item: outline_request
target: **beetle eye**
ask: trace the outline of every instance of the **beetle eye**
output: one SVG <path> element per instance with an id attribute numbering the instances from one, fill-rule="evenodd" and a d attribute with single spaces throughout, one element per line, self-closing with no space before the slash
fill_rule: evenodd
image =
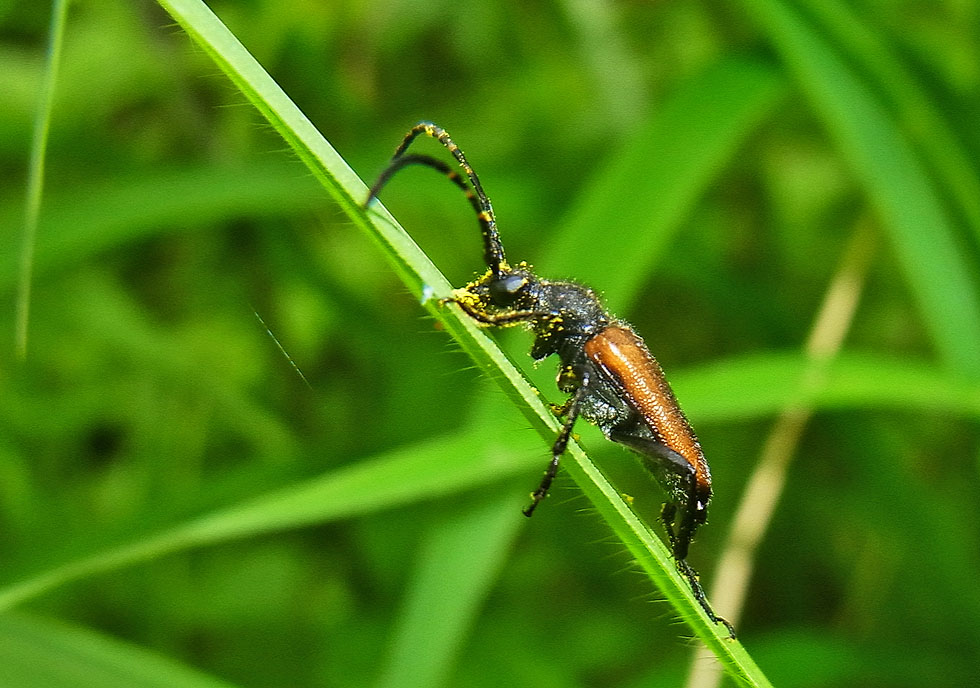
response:
<path id="1" fill-rule="evenodd" d="M 494 304 L 504 306 L 512 304 L 517 296 L 519 291 L 528 283 L 524 276 L 516 274 L 511 274 L 492 280 L 489 285 L 490 295 Z"/>

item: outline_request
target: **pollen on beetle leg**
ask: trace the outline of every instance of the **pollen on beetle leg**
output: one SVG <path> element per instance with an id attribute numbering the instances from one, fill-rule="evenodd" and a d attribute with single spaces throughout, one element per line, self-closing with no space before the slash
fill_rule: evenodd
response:
<path id="1" fill-rule="evenodd" d="M 466 287 L 454 289 L 450 298 L 444 301 L 453 302 L 481 310 L 483 310 L 483 306 L 482 301 L 479 296 L 471 291 L 468 284 Z"/>
<path id="2" fill-rule="evenodd" d="M 481 287 L 485 287 L 486 284 L 493 279 L 494 273 L 489 269 L 478 277 L 459 288 L 453 291 L 454 296 L 464 295 L 472 299 L 480 300 L 475 291 Z"/>
<path id="3" fill-rule="evenodd" d="M 571 397 L 562 404 L 549 403 L 549 408 L 555 416 L 559 418 L 564 417 L 568 412 L 571 405 Z"/>
<path id="4" fill-rule="evenodd" d="M 487 279 L 490 273 L 488 273 L 475 280 L 468 283 L 462 287 L 454 289 L 451 293 L 451 297 L 443 300 L 446 302 L 455 302 L 462 305 L 465 308 L 476 309 L 481 311 L 485 310 L 484 300 L 478 295 L 477 290 L 483 281 Z"/>

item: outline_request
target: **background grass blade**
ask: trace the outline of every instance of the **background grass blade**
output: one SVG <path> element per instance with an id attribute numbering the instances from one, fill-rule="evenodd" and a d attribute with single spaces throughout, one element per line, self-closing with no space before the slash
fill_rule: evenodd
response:
<path id="1" fill-rule="evenodd" d="M 805 383 L 806 360 L 797 352 L 770 353 L 731 358 L 694 369 L 678 371 L 673 384 L 683 394 L 691 414 L 707 423 L 765 417 L 796 403 L 812 404 L 824 410 L 851 408 L 882 408 L 909 409 L 974 418 L 980 411 L 980 387 L 934 365 L 861 352 L 844 351 L 825 369 L 826 378 L 818 388 L 809 388 Z"/>
<path id="2" fill-rule="evenodd" d="M 920 313 L 938 353 L 950 368 L 974 379 L 980 378 L 980 310 L 975 272 L 957 245 L 948 213 L 910 145 L 870 88 L 854 73 L 828 43 L 787 4 L 774 0 L 743 0 L 765 30 L 815 108 L 876 209 L 898 257 Z"/>
<path id="3" fill-rule="evenodd" d="M 191 548 L 343 519 L 462 492 L 523 474 L 539 463 L 537 442 L 525 436 L 525 445 L 483 440 L 492 436 L 506 410 L 499 404 L 491 405 L 478 421 L 449 436 L 413 445 L 206 515 L 151 536 L 141 535 L 138 541 L 103 550 L 0 588 L 0 610 L 5 610 L 75 580 Z M 690 412 L 708 423 L 763 418 L 793 404 L 812 404 L 817 408 L 917 408 L 924 411 L 980 418 L 980 391 L 976 386 L 942 373 L 934 367 L 865 354 L 845 353 L 829 365 L 819 388 L 805 383 L 808 362 L 802 354 L 796 352 L 748 357 L 678 373 L 675 383 L 690 403 Z M 651 535 L 630 516 L 630 522 L 649 540 Z M 448 455 L 456 458 L 448 467 L 442 458 Z"/>
<path id="4" fill-rule="evenodd" d="M 64 30 L 69 0 L 55 0 L 52 10 L 46 70 L 39 95 L 32 145 L 27 188 L 25 220 L 20 261 L 15 337 L 18 356 L 23 360 L 27 354 L 31 288 L 34 259 L 44 182 L 45 159 L 62 45 L 64 38 Z"/>
<path id="5" fill-rule="evenodd" d="M 0 683 L 7 688 L 115 688 L 123 685 L 132 688 L 233 688 L 231 684 L 195 671 L 145 649 L 100 635 L 82 627 L 53 622 L 21 614 L 2 614 L 0 618 Z"/>
<path id="6" fill-rule="evenodd" d="M 732 158 L 745 139 L 774 108 L 785 93 L 785 83 L 779 73 L 763 63 L 730 57 L 712 66 L 665 101 L 661 110 L 643 128 L 619 143 L 620 148 L 611 155 L 561 222 L 561 241 L 540 262 L 544 273 L 562 275 L 592 275 L 597 288 L 601 289 L 613 312 L 625 310 L 641 285 L 665 255 L 696 201 Z"/>
<path id="7" fill-rule="evenodd" d="M 458 505 L 426 534 L 415 563 L 416 568 L 403 602 L 404 607 L 377 684 L 378 688 L 409 688 L 421 685 L 436 687 L 445 685 L 479 608 L 509 557 L 511 547 L 522 523 L 513 516 L 523 503 L 510 499 L 485 499 L 475 504 Z"/>
<path id="8" fill-rule="evenodd" d="M 835 0 L 806 0 L 800 5 L 832 42 L 836 50 L 847 55 L 854 64 L 871 82 L 882 105 L 891 108 L 898 123 L 931 167 L 936 183 L 950 198 L 971 229 L 976 241 L 980 241 L 980 180 L 976 166 L 965 154 L 964 148 L 942 112 L 930 100 L 925 89 L 910 69 L 880 35 L 874 32 L 868 22 L 845 3 Z"/>
<path id="9" fill-rule="evenodd" d="M 267 162 L 247 166 L 206 165 L 170 170 L 158 170 L 140 177 L 125 176 L 53 192 L 41 220 L 33 270 L 36 275 L 67 266 L 134 242 L 175 232 L 188 232 L 212 222 L 243 216 L 251 217 L 269 213 L 271 207 L 287 213 L 309 212 L 323 205 L 317 194 L 319 187 L 297 163 Z M 6 292 L 16 284 L 18 266 L 14 253 L 0 253 L 0 292 Z M 0 207 L 0 225 L 9 226 L 19 213 L 10 204 Z"/>
<path id="10" fill-rule="evenodd" d="M 466 490 L 493 480 L 505 479 L 527 468 L 528 460 L 507 447 L 481 441 L 487 434 L 487 427 L 477 425 L 464 432 L 405 448 L 287 488 L 209 514 L 151 536 L 142 536 L 136 541 L 113 548 L 106 548 L 91 555 L 29 577 L 0 589 L 0 610 L 5 610 L 69 582 L 191 548 L 347 518 Z M 443 458 L 447 453 L 460 458 L 452 467 L 446 468 Z"/>

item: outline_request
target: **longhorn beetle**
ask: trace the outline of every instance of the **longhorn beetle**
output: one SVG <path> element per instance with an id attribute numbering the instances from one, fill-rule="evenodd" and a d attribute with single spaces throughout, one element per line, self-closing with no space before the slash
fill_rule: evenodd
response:
<path id="1" fill-rule="evenodd" d="M 548 492 L 579 415 L 598 426 L 606 437 L 636 452 L 646 468 L 658 479 L 669 498 L 660 513 L 678 569 L 688 580 L 696 599 L 713 622 L 723 624 L 734 638 L 734 630 L 729 622 L 713 613 L 694 569 L 685 560 L 697 527 L 705 522 L 712 488 L 708 465 L 695 435 L 679 405 L 662 370 L 642 340 L 629 325 L 608 313 L 593 290 L 577 283 L 549 281 L 536 276 L 528 264 L 509 265 L 498 233 L 493 208 L 473 168 L 445 130 L 431 122 L 421 122 L 410 130 L 370 190 L 365 207 L 376 197 L 384 185 L 402 168 L 415 164 L 430 167 L 444 174 L 464 192 L 477 216 L 483 239 L 487 273 L 454 292 L 445 302 L 457 304 L 466 314 L 485 326 L 500 327 L 526 324 L 535 335 L 530 355 L 537 361 L 556 353 L 559 359 L 558 388 L 571 396 L 554 411 L 564 422 L 551 450 L 551 461 L 523 514 L 529 517 Z M 408 147 L 421 133 L 436 139 L 451 152 L 465 173 L 465 178 L 444 162 L 428 155 L 406 154 Z"/>

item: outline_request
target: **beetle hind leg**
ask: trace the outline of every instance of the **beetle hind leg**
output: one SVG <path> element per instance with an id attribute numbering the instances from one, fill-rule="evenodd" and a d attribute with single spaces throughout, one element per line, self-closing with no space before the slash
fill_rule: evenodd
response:
<path id="1" fill-rule="evenodd" d="M 672 554 L 676 557 L 677 547 L 677 536 L 674 529 L 677 509 L 675 504 L 669 501 L 664 503 L 661 510 L 660 519 L 668 538 Z"/>
<path id="2" fill-rule="evenodd" d="M 674 561 L 680 573 L 687 579 L 694 597 L 706 614 L 712 623 L 721 624 L 725 627 L 728 632 L 730 640 L 736 638 L 735 630 L 732 624 L 724 618 L 716 614 L 708 601 L 707 596 L 700 582 L 699 575 L 684 559 L 678 559 Z"/>
<path id="3" fill-rule="evenodd" d="M 699 574 L 686 560 L 688 549 L 697 525 L 694 516 L 694 510 L 690 508 L 685 509 L 682 515 L 680 524 L 676 524 L 677 506 L 674 502 L 666 502 L 661 512 L 661 518 L 670 543 L 672 553 L 678 570 L 687 580 L 695 599 L 704 611 L 712 623 L 725 625 L 731 639 L 735 639 L 735 630 L 730 622 L 715 613 L 700 582 Z"/>
<path id="4" fill-rule="evenodd" d="M 704 509 L 698 509 L 698 498 L 695 473 L 679 454 L 656 441 L 621 433 L 611 433 L 610 438 L 625 445 L 638 452 L 645 463 L 655 458 L 661 468 L 665 468 L 678 478 L 677 486 L 686 486 L 678 492 L 670 488 L 671 483 L 667 485 L 671 499 L 664 503 L 660 516 L 677 569 L 687 580 L 695 599 L 713 623 L 722 625 L 727 629 L 730 638 L 735 639 L 735 630 L 731 623 L 715 613 L 700 582 L 699 574 L 686 560 L 690 546 L 697 528 L 703 520 Z"/>
<path id="5" fill-rule="evenodd" d="M 673 552 L 676 559 L 681 560 L 686 559 L 690 545 L 693 540 L 695 532 L 699 524 L 697 516 L 697 495 L 693 473 L 687 491 L 687 502 L 682 506 L 680 521 L 676 525 L 676 530 L 673 534 L 671 541 Z"/>

